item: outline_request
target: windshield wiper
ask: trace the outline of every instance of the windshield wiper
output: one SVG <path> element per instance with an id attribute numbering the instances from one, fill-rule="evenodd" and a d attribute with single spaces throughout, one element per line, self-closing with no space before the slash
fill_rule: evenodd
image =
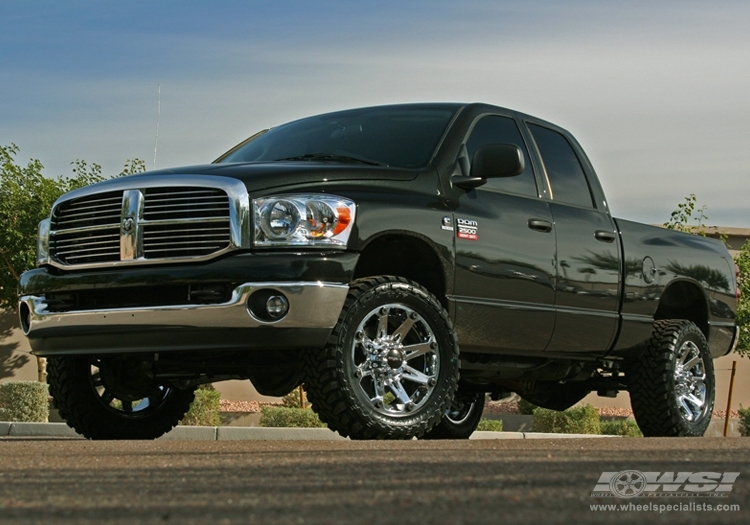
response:
<path id="1" fill-rule="evenodd" d="M 390 166 L 388 164 L 358 156 L 352 155 L 344 155 L 324 153 L 311 153 L 302 155 L 279 159 L 275 159 L 275 161 L 295 161 L 299 160 L 304 161 L 313 161 L 318 160 L 340 162 L 356 162 L 375 166 L 386 167 Z"/>

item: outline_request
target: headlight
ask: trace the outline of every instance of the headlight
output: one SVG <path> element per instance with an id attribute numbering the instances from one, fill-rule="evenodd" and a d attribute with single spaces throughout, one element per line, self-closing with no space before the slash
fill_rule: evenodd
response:
<path id="1" fill-rule="evenodd" d="M 319 195 L 282 195 L 265 197 L 253 200 L 254 220 L 254 245 L 259 246 L 346 246 L 350 234 L 353 227 L 356 208 L 354 202 L 348 199 L 332 195 L 317 194 Z"/>
<path id="2" fill-rule="evenodd" d="M 51 222 L 50 219 L 45 219 L 39 222 L 38 229 L 36 262 L 37 267 L 44 265 L 49 263 L 49 238 L 51 226 Z"/>

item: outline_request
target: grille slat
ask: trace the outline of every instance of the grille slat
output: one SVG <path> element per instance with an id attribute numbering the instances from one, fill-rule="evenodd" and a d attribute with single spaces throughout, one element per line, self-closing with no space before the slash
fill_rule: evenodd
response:
<path id="1" fill-rule="evenodd" d="M 230 247 L 232 243 L 230 224 L 230 203 L 226 192 L 220 189 L 197 187 L 159 187 L 141 190 L 140 197 L 143 211 L 141 217 L 127 217 L 135 220 L 134 224 L 139 230 L 142 252 L 138 254 L 138 259 L 162 259 L 177 260 L 210 255 Z M 123 218 L 123 191 L 117 191 L 88 196 L 63 202 L 53 210 L 50 244 L 51 255 L 58 261 L 66 265 L 100 264 L 120 261 L 121 222 Z M 130 191 L 131 199 L 134 192 Z"/>

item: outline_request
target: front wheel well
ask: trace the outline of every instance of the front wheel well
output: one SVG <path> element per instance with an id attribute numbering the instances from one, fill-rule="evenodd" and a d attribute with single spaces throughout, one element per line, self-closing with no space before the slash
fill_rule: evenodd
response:
<path id="1" fill-rule="evenodd" d="M 352 279 L 358 279 L 382 275 L 391 275 L 403 277 L 420 284 L 438 298 L 442 305 L 447 308 L 446 289 L 446 276 L 439 256 L 434 247 L 424 240 L 413 236 L 398 234 L 389 234 L 376 238 L 367 245 L 361 253 Z"/>

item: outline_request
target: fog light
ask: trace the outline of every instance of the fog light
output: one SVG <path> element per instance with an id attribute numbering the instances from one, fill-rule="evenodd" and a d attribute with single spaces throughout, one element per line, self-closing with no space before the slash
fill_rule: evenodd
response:
<path id="1" fill-rule="evenodd" d="M 288 313 L 289 305 L 288 300 L 282 295 L 271 295 L 266 302 L 266 311 L 270 317 L 274 319 L 278 319 L 286 315 L 287 311 Z"/>

